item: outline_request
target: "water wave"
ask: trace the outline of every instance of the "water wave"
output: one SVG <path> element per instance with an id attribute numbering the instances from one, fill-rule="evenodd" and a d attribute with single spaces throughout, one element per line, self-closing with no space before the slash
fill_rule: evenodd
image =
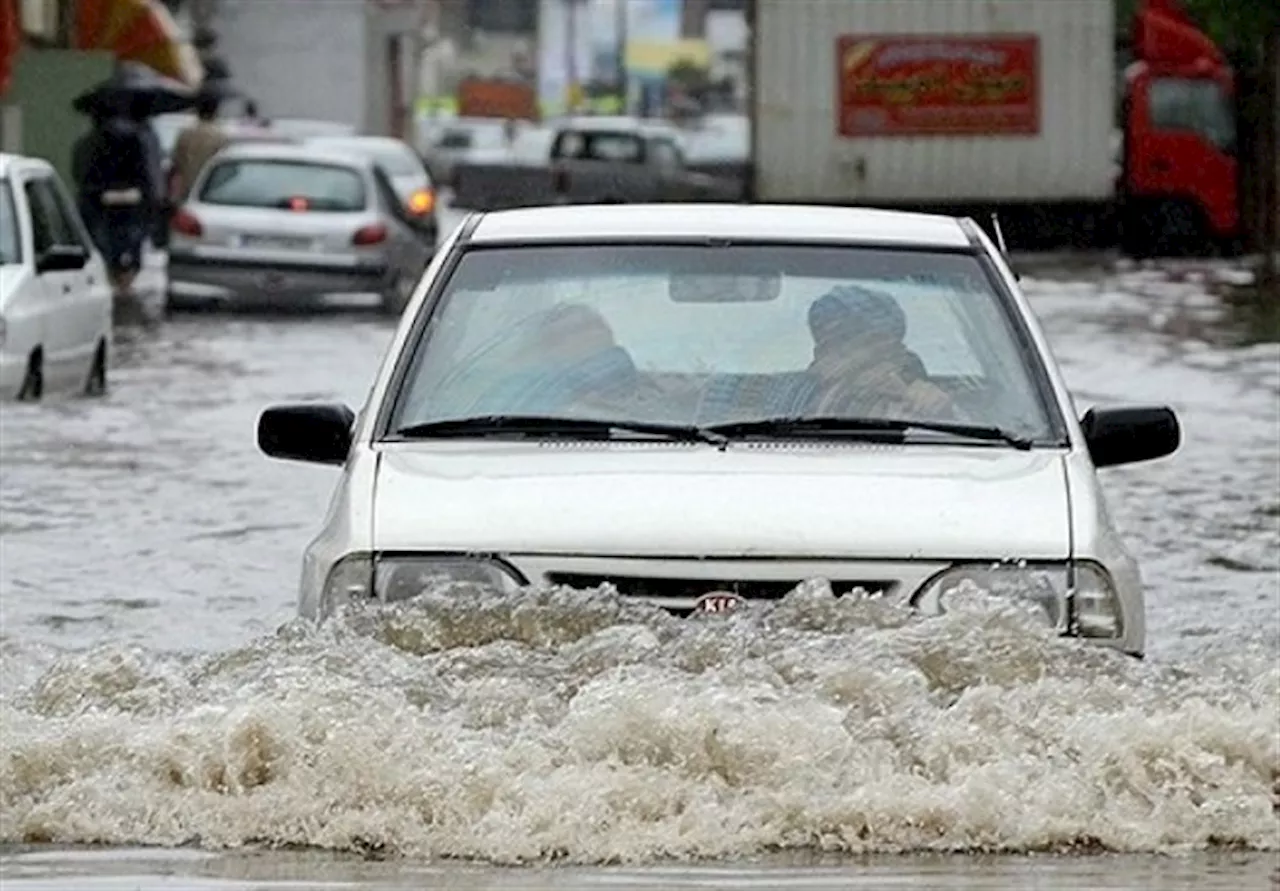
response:
<path id="1" fill-rule="evenodd" d="M 1271 650 L 1239 651 L 1208 674 L 1147 663 L 1076 642 L 1054 639 L 1008 602 L 977 602 L 941 618 L 922 618 L 886 601 L 858 596 L 835 598 L 827 585 L 812 582 L 776 604 L 756 606 L 738 615 L 684 620 L 622 599 L 611 591 L 540 590 L 508 595 L 458 585 L 435 589 L 409 604 L 353 612 L 317 628 L 297 622 L 238 650 L 212 656 L 113 646 L 44 657 L 34 674 L 7 675 L 0 707 L 0 842 L 302 846 L 430 858 L 475 858 L 504 864 L 554 859 L 584 863 L 739 857 L 783 849 L 859 852 L 1098 849 L 1133 852 L 1232 847 L 1280 850 L 1275 797 L 1280 768 L 1280 669 Z"/>

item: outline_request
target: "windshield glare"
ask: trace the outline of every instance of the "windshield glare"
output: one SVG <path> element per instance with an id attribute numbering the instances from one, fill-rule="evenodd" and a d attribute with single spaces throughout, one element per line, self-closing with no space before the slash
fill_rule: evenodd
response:
<path id="1" fill-rule="evenodd" d="M 326 164 L 277 160 L 225 160 L 217 163 L 210 171 L 201 188 L 199 200 L 206 204 L 242 207 L 273 208 L 287 208 L 293 199 L 305 199 L 311 211 L 351 212 L 362 210 L 366 207 L 366 191 L 363 177 L 352 168 Z"/>
<path id="2" fill-rule="evenodd" d="M 0 265 L 19 264 L 22 260 L 22 255 L 19 230 L 15 205 L 9 181 L 0 179 Z"/>
<path id="3" fill-rule="evenodd" d="M 481 415 L 537 415 L 700 426 L 783 417 L 870 417 L 992 425 L 1037 441 L 1058 439 L 1026 353 L 1020 348 L 1008 310 L 975 256 L 956 253 L 817 246 L 587 246 L 475 248 L 464 255 L 434 309 L 392 417 L 391 429 Z"/>

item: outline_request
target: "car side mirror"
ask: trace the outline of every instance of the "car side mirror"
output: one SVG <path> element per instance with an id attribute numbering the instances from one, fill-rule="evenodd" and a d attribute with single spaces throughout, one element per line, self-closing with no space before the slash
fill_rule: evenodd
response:
<path id="1" fill-rule="evenodd" d="M 263 411 L 258 421 L 257 438 L 259 449 L 269 457 L 281 459 L 340 466 L 345 463 L 353 441 L 353 429 L 355 414 L 348 406 L 341 404 L 312 403 L 272 406 Z"/>
<path id="2" fill-rule="evenodd" d="M 1165 406 L 1140 406 L 1105 409 L 1090 409 L 1081 420 L 1081 426 L 1094 466 L 1100 468 L 1135 463 L 1164 457 L 1176 451 L 1181 441 L 1180 425 L 1174 410 Z"/>
<path id="3" fill-rule="evenodd" d="M 48 272 L 75 271 L 83 269 L 89 260 L 89 253 L 84 247 L 76 245 L 56 244 L 46 250 L 36 261 L 36 273 L 41 274 Z"/>

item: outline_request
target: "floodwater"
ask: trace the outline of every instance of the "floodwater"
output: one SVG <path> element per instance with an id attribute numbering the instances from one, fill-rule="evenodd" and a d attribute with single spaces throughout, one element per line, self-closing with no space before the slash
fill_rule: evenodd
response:
<path id="1" fill-rule="evenodd" d="M 474 591 L 441 591 L 417 604 L 338 620 L 317 631 L 291 622 L 300 549 L 317 528 L 335 478 L 333 470 L 272 462 L 256 453 L 252 434 L 259 409 L 276 400 L 363 398 L 392 327 L 372 316 L 260 317 L 184 316 L 150 332 L 124 331 L 108 399 L 0 406 L 0 877 L 5 889 L 451 888 L 462 889 L 924 888 L 1246 889 L 1273 887 L 1280 863 L 1280 349 L 1213 345 L 1184 336 L 1213 306 L 1199 272 L 1064 272 L 1025 281 L 1082 409 L 1095 402 L 1158 401 L 1175 405 L 1184 423 L 1184 448 L 1170 460 L 1104 472 L 1112 508 L 1143 564 L 1149 588 L 1149 658 L 1143 663 L 1042 635 L 1019 616 L 991 606 L 926 622 L 877 602 L 835 601 L 823 585 L 806 586 L 776 606 L 722 620 L 682 621 L 594 592 L 534 592 L 516 601 Z"/>

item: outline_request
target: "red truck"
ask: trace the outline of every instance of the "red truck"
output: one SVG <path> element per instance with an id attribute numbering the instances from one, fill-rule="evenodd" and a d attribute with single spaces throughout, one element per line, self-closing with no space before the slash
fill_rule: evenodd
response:
<path id="1" fill-rule="evenodd" d="M 1121 102 L 1123 133 L 1122 171 L 1116 189 L 1125 202 L 1120 220 L 1123 243 L 1128 253 L 1141 254 L 1149 244 L 1167 251 L 1209 240 L 1228 245 L 1239 240 L 1240 226 L 1233 73 L 1221 51 L 1172 0 L 1146 0 L 1137 10 L 1131 33 L 1134 60 L 1126 71 Z"/>
<path id="2" fill-rule="evenodd" d="M 1177 253 L 1236 243 L 1239 234 L 1233 76 L 1224 56 L 1174 0 L 1141 0 L 1126 41 L 1117 41 L 1114 0 L 911 0 L 755 1 L 752 8 L 752 156 L 746 194 L 751 200 L 912 208 L 971 215 L 986 224 L 996 212 L 1011 248 L 1033 249 L 1071 244 L 1090 247 L 1119 243 L 1131 254 Z M 1128 42 L 1131 62 L 1122 62 L 1116 44 Z"/>

